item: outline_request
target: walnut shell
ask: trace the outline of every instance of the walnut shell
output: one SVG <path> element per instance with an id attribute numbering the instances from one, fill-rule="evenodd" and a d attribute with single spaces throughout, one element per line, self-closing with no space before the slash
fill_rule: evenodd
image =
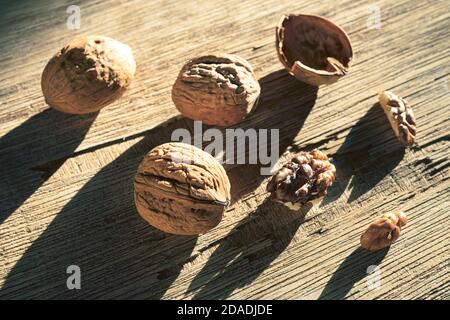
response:
<path id="1" fill-rule="evenodd" d="M 292 209 L 298 209 L 309 201 L 314 200 L 326 195 L 328 189 L 333 183 L 336 177 L 336 170 L 335 165 L 331 164 L 327 156 L 319 150 L 316 149 L 310 152 L 301 152 L 297 154 L 287 163 L 272 176 L 267 185 L 267 191 L 271 193 L 271 198 L 284 204 Z"/>
<path id="2" fill-rule="evenodd" d="M 280 60 L 290 74 L 302 81 L 315 86 L 334 83 L 348 72 L 353 60 L 353 52 L 350 40 L 344 30 L 329 20 L 320 16 L 304 14 L 289 14 L 282 17 L 276 29 L 276 45 L 278 56 Z"/>
<path id="3" fill-rule="evenodd" d="M 235 55 L 227 54 L 218 54 L 198 57 L 187 62 L 180 72 L 173 86 L 172 93 L 172 99 L 175 105 L 182 115 L 193 120 L 200 120 L 209 125 L 228 126 L 238 123 L 244 119 L 257 105 L 260 93 L 260 86 L 249 63 L 245 60 Z"/>
<path id="4" fill-rule="evenodd" d="M 182 143 L 166 143 L 152 149 L 143 159 L 138 169 L 134 182 L 136 207 L 140 215 L 153 226 L 168 233 L 183 235 L 192 235 L 204 233 L 217 225 L 221 220 L 224 212 L 230 201 L 230 183 L 225 171 L 219 162 L 209 154 L 193 146 Z"/>
<path id="5" fill-rule="evenodd" d="M 362 235 L 360 239 L 361 245 L 364 248 L 370 251 L 375 251 L 380 250 L 391 245 L 400 236 L 401 228 L 406 225 L 408 220 L 404 212 L 400 211 L 395 213 L 387 213 L 382 215 L 376 219 L 370 224 L 368 228 Z"/>
<path id="6" fill-rule="evenodd" d="M 87 36 L 73 40 L 52 57 L 44 69 L 41 80 L 41 86 L 45 99 L 49 106 L 66 113 L 81 114 L 95 112 L 112 102 L 121 96 L 129 85 L 134 77 L 136 66 L 131 49 L 126 45 L 116 40 L 101 36 Z"/>
<path id="7" fill-rule="evenodd" d="M 406 146 L 410 146 L 414 144 L 417 132 L 415 117 L 412 109 L 407 101 L 388 91 L 381 91 L 378 96 L 380 105 L 387 117 L 396 136 L 400 142 Z"/>

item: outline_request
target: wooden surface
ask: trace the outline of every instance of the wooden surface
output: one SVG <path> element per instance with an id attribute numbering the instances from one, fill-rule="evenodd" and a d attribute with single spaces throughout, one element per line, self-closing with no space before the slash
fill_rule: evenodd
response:
<path id="1" fill-rule="evenodd" d="M 66 9 L 73 1 L 1 1 L 0 26 L 0 210 L 0 298 L 128 298 L 179 299 L 183 298 L 278 299 L 450 299 L 449 140 L 450 7 L 448 1 L 400 0 L 367 2 L 354 0 L 336 1 L 142 1 L 77 1 L 81 8 L 81 30 L 69 30 L 66 26 Z M 260 176 L 256 165 L 226 167 L 232 183 L 233 203 L 220 225 L 208 233 L 197 237 L 171 236 L 155 230 L 139 218 L 133 204 L 132 183 L 135 171 L 144 154 L 154 146 L 168 141 L 174 128 L 192 128 L 192 122 L 178 117 L 170 97 L 171 87 L 183 63 L 190 57 L 215 50 L 241 55 L 253 65 L 262 86 L 262 97 L 258 110 L 238 127 L 280 128 L 280 153 L 318 147 L 334 158 L 339 177 L 327 197 L 317 206 L 296 213 L 268 200 L 265 191 L 267 178 Z M 48 109 L 40 91 L 40 75 L 48 59 L 68 41 L 80 34 L 100 34 L 113 37 L 131 46 L 138 64 L 137 77 L 131 89 L 122 99 L 95 115 L 70 116 Z M 293 79 L 283 71 L 274 47 L 275 27 L 282 13 L 309 12 L 323 15 L 337 22 L 348 32 L 353 44 L 356 61 L 350 73 L 337 83 L 317 90 Z M 381 110 L 375 105 L 377 92 L 382 88 L 391 90 L 411 100 L 418 124 L 418 145 L 405 152 L 397 142 Z M 359 248 L 359 236 L 373 218 L 382 212 L 402 208 L 411 219 L 399 240 L 388 250 L 369 255 Z M 66 267 L 77 264 L 81 269 L 81 290 L 67 290 L 66 285 Z M 368 285 L 367 268 L 378 264 L 382 285 L 375 289 Z M 367 26 L 374 4 L 380 8 L 381 29 L 372 29 Z"/>

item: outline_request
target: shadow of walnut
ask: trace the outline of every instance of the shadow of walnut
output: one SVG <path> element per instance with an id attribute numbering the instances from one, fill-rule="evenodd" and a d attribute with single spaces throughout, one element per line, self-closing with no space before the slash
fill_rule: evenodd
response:
<path id="1" fill-rule="evenodd" d="M 330 203 L 338 199 L 349 185 L 352 188 L 348 201 L 350 203 L 356 200 L 376 186 L 381 180 L 392 172 L 404 157 L 405 151 L 404 147 L 398 142 L 383 112 L 377 102 L 369 110 L 351 129 L 344 142 L 332 157 L 337 170 L 337 176 L 336 181 L 329 190 L 327 197 L 325 197 L 322 205 Z"/>
<path id="2" fill-rule="evenodd" d="M 65 114 L 51 109 L 47 109 L 32 117 L 0 138 L 0 173 L 2 177 L 0 181 L 0 202 L 2 206 L 0 210 L 0 224 L 4 221 L 32 195 L 52 174 L 58 170 L 65 161 L 67 157 L 71 156 L 80 144 L 97 116 L 97 113 L 79 116 Z"/>
<path id="3" fill-rule="evenodd" d="M 380 264 L 389 251 L 389 247 L 388 247 L 376 252 L 370 252 L 360 247 L 358 247 L 344 260 L 329 280 L 319 297 L 318 300 L 337 299 L 344 299 L 355 284 L 368 276 L 368 268 L 371 266 L 376 266 Z"/>
<path id="4" fill-rule="evenodd" d="M 189 287 L 188 292 L 195 292 L 194 299 L 226 299 L 237 289 L 251 284 L 288 246 L 299 227 L 303 222 L 307 213 L 311 209 L 311 205 L 304 206 L 300 212 L 294 212 L 283 205 L 267 198 L 253 214 L 242 221 L 219 242 L 219 246 L 213 253 L 203 268 L 195 277 Z"/>
<path id="5" fill-rule="evenodd" d="M 27 250 L 10 272 L 0 293 L 0 297 L 11 298 L 59 298 L 63 299 L 90 298 L 133 298 L 160 299 L 179 274 L 184 264 L 188 262 L 196 242 L 196 237 L 188 237 L 168 235 L 153 228 L 140 218 L 135 209 L 133 195 L 133 179 L 139 163 L 144 155 L 155 146 L 170 141 L 173 130 L 183 127 L 193 134 L 193 122 L 186 119 L 175 119 L 148 132 L 144 139 L 132 146 L 116 159 L 102 169 L 78 191 L 74 197 L 63 207 L 46 229 Z M 261 79 L 261 85 L 265 90 L 258 111 L 239 126 L 262 128 L 280 128 L 280 144 L 283 152 L 299 132 L 315 101 L 316 89 L 301 83 L 288 75 L 284 70 L 270 75 Z M 235 200 L 255 190 L 264 178 L 259 174 L 259 170 L 254 170 L 251 175 L 244 176 L 232 168 L 229 173 L 236 183 L 245 186 L 232 195 Z M 66 267 L 74 264 L 80 266 L 82 277 L 82 290 L 66 290 Z M 289 241 L 283 237 L 273 239 L 277 254 L 281 252 Z M 286 118 L 275 123 L 272 122 L 273 112 L 283 112 L 287 114 Z M 294 232 L 295 224 L 283 227 Z M 261 271 L 268 265 L 264 263 L 257 269 Z M 267 261 L 273 260 L 275 256 L 270 248 L 271 256 Z M 301 221 L 295 217 L 295 221 Z"/>
<path id="6" fill-rule="evenodd" d="M 142 157 L 152 148 L 162 142 L 151 133 L 131 147 L 116 159 L 102 169 L 78 191 L 76 195 L 66 204 L 44 231 L 27 250 L 8 275 L 0 293 L 0 297 L 7 298 L 75 299 L 80 298 L 136 298 L 159 299 L 178 275 L 183 265 L 190 256 L 196 242 L 196 237 L 185 237 L 168 235 L 150 226 L 138 216 L 134 206 L 133 189 L 134 174 Z M 81 280 L 82 290 L 66 290 L 66 268 L 70 265 L 78 265 L 81 270 Z M 167 140 L 172 126 L 165 128 L 159 128 L 160 136 Z M 180 125 L 181 121 L 173 124 Z"/>

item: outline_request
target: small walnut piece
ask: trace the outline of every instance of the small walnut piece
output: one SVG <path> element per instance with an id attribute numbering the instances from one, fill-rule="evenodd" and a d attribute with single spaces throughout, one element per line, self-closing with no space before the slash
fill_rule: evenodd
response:
<path id="1" fill-rule="evenodd" d="M 399 141 L 406 146 L 411 146 L 415 141 L 417 131 L 416 130 L 416 123 L 413 111 L 408 102 L 400 97 L 389 91 L 381 91 L 378 96 L 380 104 L 390 123 Z"/>
<path id="2" fill-rule="evenodd" d="M 331 164 L 327 156 L 319 150 L 316 149 L 310 152 L 301 152 L 297 154 L 287 163 L 272 176 L 267 185 L 267 191 L 271 193 L 271 198 L 284 204 L 290 208 L 296 210 L 309 201 L 319 198 L 327 194 L 327 190 L 333 183 L 336 177 L 336 171 L 335 166 Z"/>
<path id="3" fill-rule="evenodd" d="M 278 57 L 289 73 L 302 81 L 315 86 L 334 83 L 348 72 L 353 60 L 353 52 L 350 40 L 345 31 L 329 20 L 319 16 L 304 14 L 289 14 L 282 17 L 276 29 L 276 46 Z"/>
<path id="4" fill-rule="evenodd" d="M 361 245 L 364 248 L 371 251 L 375 251 L 380 250 L 391 245 L 400 236 L 401 228 L 407 224 L 407 218 L 404 212 L 400 211 L 393 213 L 387 213 L 382 215 L 376 219 L 370 224 L 368 228 L 362 235 L 360 239 Z"/>
<path id="5" fill-rule="evenodd" d="M 63 112 L 75 114 L 81 114 L 95 112 L 112 102 L 121 96 L 132 81 L 134 77 L 136 66 L 131 49 L 126 45 L 111 38 L 100 36 L 87 36 L 73 40 L 52 57 L 44 69 L 41 80 L 41 86 L 46 102 L 52 107 Z"/>
<path id="6" fill-rule="evenodd" d="M 168 233 L 183 235 L 192 235 L 204 233 L 217 225 L 221 220 L 224 212 L 230 201 L 230 183 L 225 171 L 218 161 L 209 154 L 193 146 L 182 143 L 166 143 L 151 150 L 144 158 L 139 167 L 134 181 L 135 193 L 135 204 L 140 215 L 153 226 Z"/>
<path id="7" fill-rule="evenodd" d="M 182 115 L 193 120 L 199 120 L 209 125 L 228 126 L 241 122 L 256 106 L 260 95 L 260 86 L 249 63 L 245 60 L 235 55 L 227 54 L 218 54 L 198 57 L 187 62 L 179 73 L 172 90 L 172 99 L 175 105 Z"/>

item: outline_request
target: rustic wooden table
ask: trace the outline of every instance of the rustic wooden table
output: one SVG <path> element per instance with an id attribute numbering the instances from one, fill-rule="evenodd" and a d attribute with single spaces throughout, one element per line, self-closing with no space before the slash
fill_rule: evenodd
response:
<path id="1" fill-rule="evenodd" d="M 81 1 L 81 29 L 67 29 L 67 8 L 73 1 L 2 1 L 0 25 L 0 104 L 0 298 L 121 298 L 340 299 L 402 298 L 443 299 L 450 297 L 449 266 L 450 225 L 449 202 L 449 131 L 450 9 L 448 1 L 429 0 L 331 1 L 143 1 Z M 133 203 L 133 176 L 142 156 L 154 146 L 169 141 L 174 128 L 192 128 L 192 121 L 180 118 L 171 100 L 171 87 L 181 66 L 188 58 L 212 51 L 235 53 L 245 58 L 253 65 L 262 86 L 262 96 L 258 110 L 238 127 L 247 128 L 280 128 L 280 153 L 318 147 L 334 158 L 339 175 L 329 194 L 319 205 L 300 212 L 292 212 L 268 200 L 265 191 L 267 178 L 260 175 L 257 165 L 226 166 L 232 182 L 233 203 L 218 227 L 198 237 L 169 236 L 149 226 L 138 216 Z M 40 75 L 48 59 L 67 42 L 80 34 L 104 34 L 129 44 L 133 49 L 138 65 L 137 77 L 131 89 L 123 98 L 95 115 L 73 116 L 59 113 L 47 108 L 40 89 Z M 309 12 L 324 15 L 340 24 L 352 39 L 356 60 L 350 74 L 337 83 L 317 90 L 296 80 L 283 71 L 274 49 L 275 27 L 282 13 Z M 419 130 L 417 147 L 404 151 L 397 142 L 381 110 L 375 105 L 377 92 L 382 88 L 394 91 L 412 102 Z M 358 248 L 360 234 L 375 216 L 391 209 L 402 209 L 408 213 L 410 221 L 400 239 L 388 250 L 370 255 Z M 81 290 L 68 290 L 66 268 L 75 264 L 81 268 Z M 369 277 L 367 267 L 378 266 Z"/>

